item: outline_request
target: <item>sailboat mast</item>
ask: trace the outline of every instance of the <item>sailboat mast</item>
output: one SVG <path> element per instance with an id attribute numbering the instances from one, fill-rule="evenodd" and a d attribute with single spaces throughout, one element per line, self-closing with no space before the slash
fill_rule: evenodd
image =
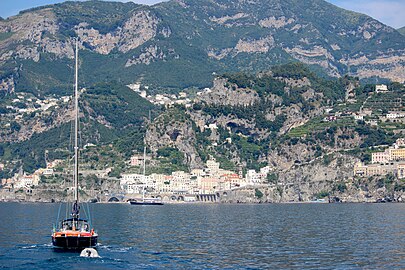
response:
<path id="1" fill-rule="evenodd" d="M 75 126 L 75 130 L 74 134 L 75 138 L 74 147 L 74 162 L 75 160 L 74 169 L 74 189 L 75 191 L 74 198 L 76 205 L 78 202 L 78 178 L 79 170 L 78 165 L 79 167 L 78 160 L 78 134 L 79 116 L 78 95 L 78 39 L 76 39 L 75 60 Z"/>
<path id="2" fill-rule="evenodd" d="M 143 201 L 145 200 L 145 196 L 146 182 L 146 146 L 144 146 L 143 164 Z"/>

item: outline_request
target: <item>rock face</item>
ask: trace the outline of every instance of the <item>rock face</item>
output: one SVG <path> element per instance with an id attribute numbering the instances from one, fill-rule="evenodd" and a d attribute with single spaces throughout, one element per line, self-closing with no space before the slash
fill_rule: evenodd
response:
<path id="1" fill-rule="evenodd" d="M 0 81 L 0 92 L 3 91 L 7 93 L 13 93 L 15 89 L 15 83 L 13 77 L 9 77 L 11 78 L 5 78 Z"/>
<path id="2" fill-rule="evenodd" d="M 151 39 L 157 34 L 157 26 L 159 22 L 158 18 L 147 11 L 138 11 L 133 13 L 129 19 L 124 22 L 122 28 L 118 28 L 112 33 L 102 34 L 97 30 L 93 28 L 86 23 L 79 24 L 76 30 L 77 35 L 83 42 L 89 44 L 94 51 L 100 54 L 109 54 L 112 50 L 117 48 L 119 51 L 125 53 L 131 50 L 135 49 Z"/>
<path id="3" fill-rule="evenodd" d="M 172 117 L 173 115 L 178 116 L 179 112 L 175 109 L 167 114 L 164 114 L 158 117 L 148 129 L 146 135 L 146 142 L 150 148 L 151 151 L 155 153 L 161 148 L 170 147 L 176 148 L 184 154 L 184 163 L 187 163 L 192 168 L 200 167 L 202 163 L 195 147 L 196 141 L 196 136 L 192 126 L 192 122 L 185 116 L 180 113 L 181 117 Z"/>
<path id="4" fill-rule="evenodd" d="M 15 143 L 16 142 L 21 142 L 30 139 L 34 134 L 38 134 L 52 129 L 56 127 L 60 127 L 61 125 L 69 122 L 74 119 L 74 113 L 73 109 L 66 106 L 60 106 L 59 108 L 52 110 L 48 110 L 41 113 L 37 113 L 35 117 L 31 117 L 21 123 L 21 128 L 18 130 L 0 129 L 0 143 L 9 142 Z"/>
<path id="5" fill-rule="evenodd" d="M 106 73 L 120 77 L 128 84 L 140 80 L 161 86 L 180 87 L 196 85 L 210 83 L 212 72 L 243 71 L 261 71 L 269 69 L 273 65 L 289 61 L 293 59 L 312 65 L 316 65 L 329 75 L 337 77 L 348 73 L 365 78 L 377 76 L 401 82 L 405 81 L 405 40 L 397 31 L 369 17 L 340 9 L 322 0 L 310 0 L 298 4 L 291 0 L 249 1 L 186 0 L 164 2 L 151 7 L 116 3 L 66 3 L 37 9 L 0 21 L 0 65 L 5 71 L 0 76 L 3 80 L 12 73 L 23 77 L 37 67 L 47 76 L 54 76 L 48 66 L 64 68 L 66 58 L 73 58 L 73 35 L 80 38 L 81 48 L 90 51 L 92 56 L 87 60 L 90 66 L 98 66 L 94 81 L 104 79 Z M 39 65 L 20 65 L 28 59 Z M 155 77 L 156 72 L 166 75 L 161 78 Z M 115 62 L 111 59 L 121 59 Z M 111 74 L 111 69 L 117 73 Z"/>
<path id="6" fill-rule="evenodd" d="M 259 99 L 258 94 L 254 91 L 247 89 L 238 88 L 236 84 L 234 87 L 229 87 L 227 80 L 218 78 L 213 81 L 213 86 L 209 93 L 206 94 L 197 99 L 198 101 L 207 103 L 208 104 L 217 104 L 233 106 L 250 106 L 254 104 Z"/>

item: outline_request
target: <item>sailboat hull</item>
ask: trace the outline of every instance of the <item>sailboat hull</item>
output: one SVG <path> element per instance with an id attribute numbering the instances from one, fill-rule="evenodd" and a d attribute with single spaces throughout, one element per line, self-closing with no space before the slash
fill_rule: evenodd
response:
<path id="1" fill-rule="evenodd" d="M 165 205 L 161 202 L 144 202 L 130 201 L 130 204 L 133 205 Z"/>
<path id="2" fill-rule="evenodd" d="M 74 249 L 84 248 L 93 247 L 97 245 L 97 236 L 84 236 L 86 237 L 78 236 L 53 237 L 55 236 L 52 237 L 52 242 L 55 247 Z"/>

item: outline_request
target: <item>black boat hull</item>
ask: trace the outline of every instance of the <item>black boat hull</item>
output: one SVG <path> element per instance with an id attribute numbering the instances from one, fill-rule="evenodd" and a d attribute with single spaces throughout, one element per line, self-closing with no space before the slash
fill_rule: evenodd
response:
<path id="1" fill-rule="evenodd" d="M 97 236 L 85 237 L 69 236 L 65 236 L 67 237 L 52 237 L 52 242 L 55 247 L 65 248 L 70 249 L 78 249 L 82 248 L 95 247 L 97 244 Z"/>
<path id="2" fill-rule="evenodd" d="M 130 201 L 130 204 L 133 205 L 165 205 L 161 202 L 142 202 Z"/>

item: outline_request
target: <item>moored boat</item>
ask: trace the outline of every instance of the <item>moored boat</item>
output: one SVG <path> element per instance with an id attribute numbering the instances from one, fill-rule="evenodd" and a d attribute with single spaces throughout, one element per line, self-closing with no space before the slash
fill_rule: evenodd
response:
<path id="1" fill-rule="evenodd" d="M 132 205 L 164 205 L 164 204 L 161 199 L 149 198 L 144 198 L 140 201 L 134 200 L 128 202 Z"/>
<path id="2" fill-rule="evenodd" d="M 145 179 L 146 177 L 146 147 L 144 147 L 144 151 L 143 168 L 143 181 L 142 196 L 142 200 L 132 200 L 128 202 L 132 205 L 149 205 L 147 206 L 154 205 L 164 205 L 164 204 L 160 198 L 147 198 L 145 197 L 146 187 Z"/>

